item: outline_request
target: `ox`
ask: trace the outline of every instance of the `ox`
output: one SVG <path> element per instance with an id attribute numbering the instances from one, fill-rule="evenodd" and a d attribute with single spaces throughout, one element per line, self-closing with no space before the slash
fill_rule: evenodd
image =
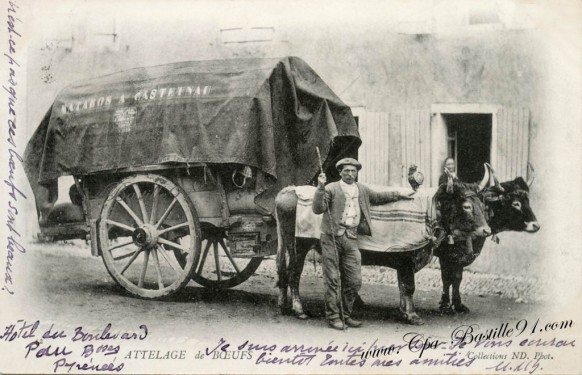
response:
<path id="1" fill-rule="evenodd" d="M 497 180 L 492 169 L 490 171 L 494 181 L 495 185 L 483 191 L 481 195 L 486 207 L 486 219 L 494 235 L 504 231 L 524 231 L 530 233 L 535 233 L 541 228 L 529 204 L 529 188 L 533 181 L 533 177 L 527 182 L 521 177 L 500 184 Z M 443 243 L 435 250 L 435 255 L 439 257 L 443 290 L 440 302 L 440 310 L 444 313 L 456 312 L 461 313 L 469 312 L 469 308 L 462 304 L 459 290 L 463 274 L 463 268 L 470 265 L 480 254 L 486 238 L 478 237 L 469 242 L 457 242 L 453 244 Z M 452 305 L 449 292 L 452 287 Z"/>
<path id="2" fill-rule="evenodd" d="M 277 264 L 279 295 L 278 304 L 284 314 L 288 310 L 289 304 L 287 292 L 289 287 L 291 292 L 291 309 L 295 316 L 301 319 L 309 318 L 303 309 L 299 293 L 299 283 L 306 255 L 309 250 L 313 248 L 320 253 L 319 239 L 295 237 L 295 223 L 298 198 L 293 186 L 282 190 L 276 197 L 276 214 L 278 226 L 278 243 Z M 484 215 L 484 206 L 477 193 L 484 187 L 488 177 L 488 173 L 481 184 L 466 184 L 449 180 L 449 184 L 440 186 L 435 196 L 437 204 L 441 206 L 441 221 L 446 224 L 451 233 L 469 238 L 474 237 L 484 237 L 490 234 L 490 229 L 487 225 Z M 440 239 L 417 250 L 401 252 L 380 252 L 361 250 L 362 265 L 376 265 L 385 266 L 396 269 L 400 294 L 400 310 L 401 316 L 407 323 L 417 325 L 424 323 L 414 309 L 413 296 L 415 289 L 415 273 L 424 267 L 431 259 L 434 247 L 445 236 L 441 234 Z"/>

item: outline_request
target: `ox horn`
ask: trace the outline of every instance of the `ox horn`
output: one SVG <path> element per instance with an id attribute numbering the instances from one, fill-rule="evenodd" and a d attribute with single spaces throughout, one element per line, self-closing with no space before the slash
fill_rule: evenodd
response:
<path id="1" fill-rule="evenodd" d="M 485 173 L 484 171 L 484 176 L 482 180 L 479 184 L 479 192 L 483 190 L 486 186 L 490 180 L 490 175 L 489 170 L 490 166 L 486 162 L 484 165 Z"/>
<path id="2" fill-rule="evenodd" d="M 499 181 L 496 176 L 494 170 L 490 164 L 486 163 L 486 164 L 490 171 L 495 188 L 500 192 L 505 192 L 504 188 L 500 185 Z"/>
<path id="3" fill-rule="evenodd" d="M 535 170 L 530 162 L 528 162 L 527 165 L 527 170 L 528 178 L 527 183 L 528 187 L 531 187 L 535 179 Z"/>

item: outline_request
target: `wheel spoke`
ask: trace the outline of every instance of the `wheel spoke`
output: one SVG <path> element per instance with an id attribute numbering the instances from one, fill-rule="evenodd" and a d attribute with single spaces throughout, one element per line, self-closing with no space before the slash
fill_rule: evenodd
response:
<path id="1" fill-rule="evenodd" d="M 165 247 L 164 249 L 163 245 L 159 245 L 157 248 L 158 250 L 169 265 L 173 268 L 175 272 L 178 277 L 180 276 L 182 271 L 175 263 L 171 261 L 170 257 L 166 254 Z"/>
<path id="2" fill-rule="evenodd" d="M 154 260 L 154 265 L 156 270 L 158 281 L 158 289 L 160 289 L 160 290 L 164 288 L 161 271 L 160 264 L 158 256 L 156 249 L 152 249 L 152 252 Z"/>
<path id="3" fill-rule="evenodd" d="M 238 274 L 242 273 L 241 272 L 238 266 L 234 260 L 234 259 L 227 248 L 225 243 L 224 243 L 223 239 L 220 239 L 219 242 L 225 253 L 235 269 Z"/>
<path id="4" fill-rule="evenodd" d="M 209 251 L 209 249 L 211 246 L 211 242 L 207 240 L 207 244 L 203 253 L 198 269 L 196 273 L 200 275 L 202 271 Z"/>
<path id="5" fill-rule="evenodd" d="M 124 254 L 113 258 L 114 261 L 118 261 L 135 255 L 140 250 L 135 250 L 135 251 Z"/>
<path id="6" fill-rule="evenodd" d="M 158 238 L 158 242 L 169 246 L 183 251 L 188 253 L 188 249 L 176 243 L 162 238 Z"/>
<path id="7" fill-rule="evenodd" d="M 132 232 L 136 229 L 125 224 L 121 223 L 108 219 L 107 218 L 106 223 L 126 230 Z"/>
<path id="8" fill-rule="evenodd" d="M 222 279 L 221 274 L 219 257 L 218 252 L 218 243 L 217 241 L 213 241 L 213 246 L 215 262 L 217 277 L 218 281 L 220 282 Z"/>
<path id="9" fill-rule="evenodd" d="M 164 235 L 163 234 L 180 228 L 189 226 L 189 223 L 187 222 L 184 223 L 176 225 L 162 230 L 158 232 L 158 236 Z"/>
<path id="10" fill-rule="evenodd" d="M 139 226 L 143 225 L 143 223 L 141 220 L 133 211 L 121 197 L 118 196 L 117 195 L 116 200 L 127 212 L 134 220 L 138 225 Z"/>
<path id="11" fill-rule="evenodd" d="M 123 247 L 128 245 L 133 244 L 133 241 L 129 241 L 127 242 L 110 247 L 108 250 L 110 252 L 115 249 Z M 115 260 L 117 260 L 116 258 Z"/>
<path id="12" fill-rule="evenodd" d="M 154 187 L 153 197 L 152 202 L 152 207 L 151 216 L 149 222 L 151 224 L 153 224 L 157 213 L 157 209 L 158 201 L 159 196 L 160 186 L 156 184 Z"/>
<path id="13" fill-rule="evenodd" d="M 138 199 L 142 215 L 143 220 L 142 220 L 145 224 L 148 220 L 148 217 L 144 201 L 142 196 L 141 191 L 137 183 L 136 182 L 133 186 L 137 199 Z"/>
<path id="14" fill-rule="evenodd" d="M 114 280 L 131 295 L 149 299 L 156 299 L 172 295 L 198 275 L 193 272 L 198 267 L 201 250 L 200 233 L 201 225 L 191 200 L 186 191 L 167 177 L 153 173 L 142 173 L 122 178 L 106 193 L 96 224 L 97 230 L 95 241 L 105 266 Z"/>
<path id="15" fill-rule="evenodd" d="M 177 201 L 177 199 L 175 196 L 173 200 L 170 204 L 162 216 L 156 224 L 155 227 L 156 229 L 160 227 L 159 226 L 166 218 L 168 216 L 174 205 Z"/>
<path id="16" fill-rule="evenodd" d="M 147 270 L 148 263 L 149 257 L 149 250 L 146 249 L 144 252 L 144 258 L 145 256 L 144 262 L 140 276 L 138 283 L 138 287 L 143 288 L 143 285 Z"/>
<path id="17" fill-rule="evenodd" d="M 123 275 L 123 274 L 135 260 L 137 257 L 143 250 L 141 247 L 140 249 L 135 252 L 131 258 L 126 264 L 122 270 L 121 270 L 120 274 Z"/>

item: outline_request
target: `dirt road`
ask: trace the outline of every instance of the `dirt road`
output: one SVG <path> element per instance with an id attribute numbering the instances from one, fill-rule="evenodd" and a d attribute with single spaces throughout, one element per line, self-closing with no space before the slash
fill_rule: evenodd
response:
<path id="1" fill-rule="evenodd" d="M 399 292 L 396 287 L 394 269 L 363 267 L 364 284 L 360 294 L 367 305 L 355 311 L 355 316 L 363 320 L 363 327 L 342 332 L 329 329 L 324 318 L 323 285 L 320 266 L 314 269 L 311 263 L 306 265 L 300 288 L 304 305 L 313 318 L 300 321 L 292 316 L 282 315 L 278 309 L 275 266 L 272 259 L 265 260 L 250 279 L 233 289 L 213 291 L 192 282 L 168 301 L 153 301 L 129 297 L 109 276 L 100 258 L 91 257 L 88 245 L 81 241 L 73 244 L 29 244 L 18 264 L 27 274 L 27 283 L 18 284 L 22 301 L 18 302 L 18 318 L 29 322 L 39 320 L 44 328 L 52 325 L 70 334 L 62 343 L 70 345 L 71 333 L 81 326 L 83 331 L 98 334 L 110 323 L 114 332 L 139 330 L 141 326 L 147 326 L 147 341 L 121 342 L 121 348 L 115 356 L 97 356 L 94 363 L 112 361 L 117 365 L 124 363 L 128 372 L 166 373 L 169 361 L 143 359 L 145 355 L 157 357 L 161 351 L 184 354 L 184 359 L 173 363 L 175 372 L 212 372 L 233 365 L 237 372 L 270 372 L 275 370 L 264 362 L 259 368 L 259 355 L 272 345 L 277 347 L 277 352 L 266 352 L 261 355 L 280 355 L 284 345 L 302 345 L 356 347 L 364 348 L 391 344 L 402 345 L 405 335 L 413 334 L 450 343 L 453 330 L 458 327 L 472 325 L 478 330 L 492 329 L 506 323 L 515 327 L 517 321 L 526 319 L 529 323 L 544 315 L 546 308 L 543 304 L 509 296 L 505 290 L 512 290 L 511 283 L 489 278 L 476 274 L 467 274 L 464 281 L 469 287 L 462 301 L 473 310 L 469 314 L 441 315 L 438 311 L 440 281 L 438 269 L 425 268 L 417 274 L 417 291 L 414 296 L 418 313 L 427 323 L 422 326 L 409 326 L 398 319 Z M 197 359 L 197 355 L 227 342 L 231 347 L 220 355 L 234 355 L 232 350 L 253 343 L 263 349 L 254 349 L 252 359 L 233 361 L 222 358 Z M 53 371 L 56 362 L 55 357 L 45 357 L 26 362 L 31 366 L 41 366 L 42 371 Z M 349 370 L 342 361 L 329 368 L 317 363 L 311 370 L 339 373 Z M 101 344 L 113 341 L 76 341 L 75 360 L 82 360 L 83 345 L 90 343 Z M 442 349 L 431 354 L 435 360 L 443 360 L 450 350 Z M 486 349 L 485 353 L 515 350 L 495 347 Z M 24 344 L 14 346 L 17 356 L 23 355 Z M 407 361 L 417 358 L 417 353 L 407 353 Z M 10 371 L 35 371 L 17 366 Z M 325 354 L 320 353 L 316 361 L 325 361 Z M 486 360 L 478 366 L 495 365 Z M 463 358 L 467 353 L 459 351 L 456 357 Z M 49 340 L 44 345 L 57 343 Z"/>
<path id="2" fill-rule="evenodd" d="M 234 288 L 217 292 L 203 288 L 192 281 L 177 295 L 168 301 L 149 301 L 128 297 L 109 276 L 100 258 L 91 257 L 88 248 L 82 244 L 62 244 L 31 244 L 26 256 L 36 270 L 29 286 L 36 305 L 40 306 L 38 314 L 52 320 L 73 321 L 82 316 L 84 321 L 101 322 L 104 317 L 118 324 L 130 323 L 136 320 L 147 321 L 165 331 L 183 335 L 190 330 L 198 335 L 206 331 L 210 333 L 218 330 L 230 332 L 249 329 L 264 329 L 268 332 L 274 329 L 298 333 L 314 331 L 319 332 L 325 328 L 323 298 L 323 285 L 320 266 L 314 273 L 312 264 L 306 265 L 301 284 L 301 292 L 305 306 L 313 318 L 303 322 L 290 316 L 281 315 L 277 306 L 277 292 L 274 260 L 266 259 L 251 279 Z M 471 314 L 455 315 L 440 315 L 437 310 L 440 293 L 439 270 L 426 269 L 417 274 L 417 290 L 415 300 L 419 313 L 426 321 L 425 327 L 448 329 L 452 327 L 477 321 L 481 324 L 495 324 L 500 321 L 515 320 L 543 308 L 541 304 L 532 302 L 520 303 L 522 299 L 500 297 L 503 291 L 493 292 L 499 295 L 464 295 L 464 303 L 472 309 Z M 364 268 L 364 284 L 361 294 L 367 305 L 356 313 L 366 324 L 360 331 L 372 333 L 381 330 L 399 331 L 411 329 L 397 319 L 399 296 L 395 281 L 395 271 L 387 268 Z M 464 281 L 468 286 L 475 282 L 479 275 L 467 275 Z"/>

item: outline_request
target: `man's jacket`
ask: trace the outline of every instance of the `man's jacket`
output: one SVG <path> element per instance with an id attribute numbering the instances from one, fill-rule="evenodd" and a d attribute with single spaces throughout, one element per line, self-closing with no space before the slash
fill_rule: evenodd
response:
<path id="1" fill-rule="evenodd" d="M 333 227 L 336 233 L 340 227 L 341 220 L 345 207 L 345 195 L 340 185 L 339 181 L 326 185 L 325 188 L 318 187 L 314 195 L 312 209 L 315 214 L 321 214 L 325 212 L 331 207 L 331 215 Z M 358 228 L 358 233 L 365 235 L 372 235 L 369 223 L 371 222 L 370 209 L 370 205 L 380 205 L 398 200 L 399 196 L 397 192 L 376 192 L 364 185 L 356 182 L 359 192 L 359 204 L 361 211 L 361 216 Z M 332 234 L 329 213 L 322 216 L 321 232 L 328 234 Z"/>

